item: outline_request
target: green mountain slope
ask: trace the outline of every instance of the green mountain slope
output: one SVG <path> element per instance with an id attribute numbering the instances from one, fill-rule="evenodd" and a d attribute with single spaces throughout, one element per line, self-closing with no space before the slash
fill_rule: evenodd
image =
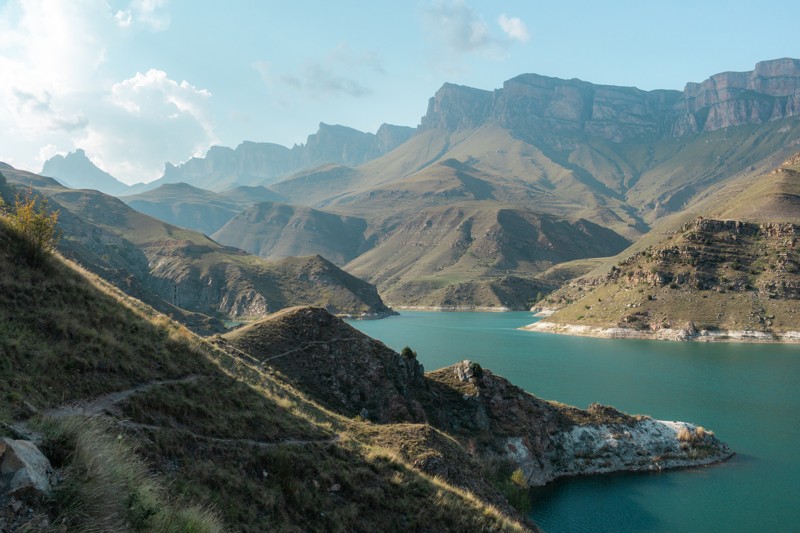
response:
<path id="1" fill-rule="evenodd" d="M 234 217 L 215 233 L 211 236 L 220 243 L 243 249 L 256 255 L 270 259 L 279 259 L 294 256 L 318 254 L 340 266 L 358 256 L 365 243 L 366 222 L 360 218 L 343 216 L 313 209 L 268 202 L 264 202 L 251 207 Z"/>
<path id="2" fill-rule="evenodd" d="M 140 212 L 168 223 L 209 235 L 218 230 L 237 214 L 254 204 L 265 201 L 274 201 L 280 199 L 277 194 L 263 187 L 243 187 L 220 193 L 211 192 L 183 183 L 163 185 L 147 192 L 119 198 L 128 205 Z"/>
<path id="3" fill-rule="evenodd" d="M 451 206 L 433 207 L 421 210 L 401 223 L 371 249 L 346 265 L 346 269 L 358 276 L 363 276 L 379 287 L 386 300 L 399 305 L 447 306 L 488 306 L 522 308 L 548 285 L 521 281 L 559 262 L 584 257 L 609 255 L 626 247 L 629 242 L 611 231 L 585 220 L 569 221 L 525 210 L 469 204 L 457 207 Z M 487 290 L 487 283 L 502 286 L 507 285 L 523 289 L 513 301 L 501 299 L 497 291 Z M 459 287 L 463 282 L 474 288 Z M 475 284 L 484 287 L 476 291 Z M 471 299 L 483 295 L 479 300 Z"/>
<path id="4" fill-rule="evenodd" d="M 23 186 L 31 185 L 61 206 L 68 221 L 75 223 L 66 225 L 62 247 L 66 253 L 101 275 L 105 275 L 123 290 L 129 290 L 166 312 L 170 306 L 223 319 L 261 316 L 284 307 L 295 305 L 318 305 L 337 313 L 356 315 L 381 315 L 389 312 L 372 286 L 338 269 L 330 262 L 315 256 L 269 262 L 234 248 L 223 246 L 202 234 L 176 227 L 135 211 L 119 200 L 95 191 L 66 189 L 50 179 L 14 170 L 3 170 L 9 180 Z"/>
<path id="5" fill-rule="evenodd" d="M 800 180 L 800 160 L 796 155 L 774 171 L 752 180 L 744 176 L 692 206 L 689 211 L 706 214 L 688 222 L 675 220 L 671 229 L 664 228 L 622 254 L 616 266 L 603 266 L 550 296 L 539 305 L 562 307 L 546 320 L 530 326 L 535 329 L 602 335 L 715 340 L 729 337 L 759 340 L 800 340 L 800 318 L 798 304 L 800 300 L 800 197 L 797 193 Z"/>

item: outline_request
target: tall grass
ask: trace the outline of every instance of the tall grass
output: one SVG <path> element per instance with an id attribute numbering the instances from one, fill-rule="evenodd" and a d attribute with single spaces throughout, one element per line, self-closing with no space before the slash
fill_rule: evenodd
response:
<path id="1" fill-rule="evenodd" d="M 185 532 L 208 533 L 220 532 L 225 529 L 214 511 L 172 498 L 158 480 L 149 474 L 146 465 L 136 455 L 133 445 L 122 434 L 117 434 L 110 421 L 74 417 L 60 420 L 47 419 L 39 424 L 45 436 L 43 447 L 61 469 L 62 476 L 51 497 L 56 511 L 53 524 L 65 530 L 90 533 L 128 530 L 160 533 Z"/>

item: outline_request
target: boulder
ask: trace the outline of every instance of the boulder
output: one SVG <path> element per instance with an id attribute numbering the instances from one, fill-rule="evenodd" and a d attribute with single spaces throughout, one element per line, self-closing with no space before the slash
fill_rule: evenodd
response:
<path id="1" fill-rule="evenodd" d="M 49 478 L 52 468 L 49 461 L 39 449 L 31 441 L 2 438 L 0 442 L 0 495 L 47 495 L 50 490 Z"/>

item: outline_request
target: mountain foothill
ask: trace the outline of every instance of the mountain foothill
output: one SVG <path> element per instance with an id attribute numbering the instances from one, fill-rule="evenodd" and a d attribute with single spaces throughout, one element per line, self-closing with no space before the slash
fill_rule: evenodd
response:
<path id="1" fill-rule="evenodd" d="M 416 129 L 384 124 L 375 134 L 324 124 L 302 144 L 291 147 L 245 141 L 234 149 L 214 146 L 206 154 L 179 165 L 167 164 L 162 178 L 119 191 L 118 183 L 91 164 L 82 151 L 49 160 L 42 172 L 77 188 L 97 188 L 116 195 L 132 208 L 170 224 L 209 236 L 211 241 L 273 261 L 316 255 L 375 286 L 390 307 L 526 309 L 542 295 L 558 288 L 564 280 L 588 273 L 598 264 L 591 258 L 612 257 L 653 238 L 652 231 L 682 214 L 699 212 L 694 207 L 734 182 L 743 183 L 771 171 L 800 149 L 800 60 L 785 58 L 758 63 L 752 71 L 717 73 L 701 83 L 687 83 L 684 90 L 641 90 L 523 73 L 491 91 L 445 83 L 435 94 Z M 786 222 L 794 222 L 797 215 L 789 210 Z"/>

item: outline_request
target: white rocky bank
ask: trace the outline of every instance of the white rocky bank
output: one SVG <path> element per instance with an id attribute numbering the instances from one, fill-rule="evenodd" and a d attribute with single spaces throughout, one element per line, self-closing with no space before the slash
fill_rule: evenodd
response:
<path id="1" fill-rule="evenodd" d="M 717 439 L 712 433 L 690 423 L 655 420 L 647 418 L 628 424 L 577 425 L 569 430 L 551 436 L 549 449 L 543 460 L 533 456 L 520 438 L 509 438 L 506 445 L 508 455 L 521 467 L 530 486 L 539 486 L 559 477 L 578 475 L 607 473 L 621 471 L 658 471 L 665 469 L 705 465 L 725 460 L 734 454 L 728 446 Z"/>
<path id="2" fill-rule="evenodd" d="M 630 328 L 616 327 L 610 328 L 595 326 L 567 324 L 546 321 L 542 320 L 520 328 L 524 330 L 569 335 L 608 338 L 618 338 L 684 341 L 717 342 L 771 342 L 800 343 L 800 332 L 796 331 L 778 332 L 772 333 L 748 330 L 700 330 L 693 328 L 663 328 L 652 330 L 643 330 Z"/>

